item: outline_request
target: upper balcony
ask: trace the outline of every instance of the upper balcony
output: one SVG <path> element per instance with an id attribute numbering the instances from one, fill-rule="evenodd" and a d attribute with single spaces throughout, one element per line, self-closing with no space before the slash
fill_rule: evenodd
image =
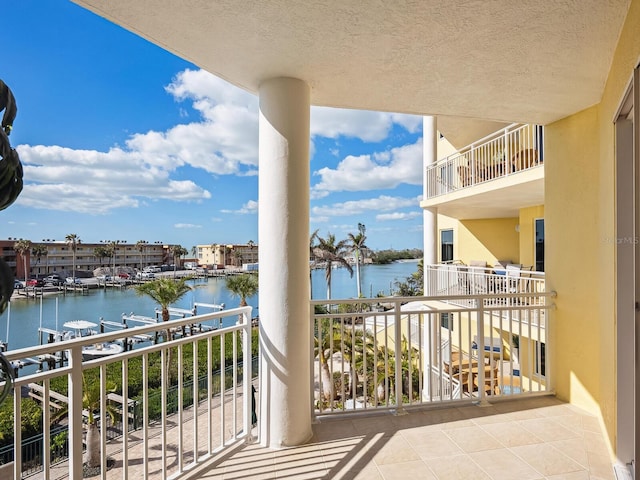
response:
<path id="1" fill-rule="evenodd" d="M 423 208 L 437 207 L 439 213 L 452 217 L 468 219 L 479 218 L 503 218 L 517 216 L 520 208 L 544 204 L 544 172 L 543 127 L 538 125 L 513 124 L 481 139 L 427 167 L 425 181 L 425 199 L 420 203 Z"/>

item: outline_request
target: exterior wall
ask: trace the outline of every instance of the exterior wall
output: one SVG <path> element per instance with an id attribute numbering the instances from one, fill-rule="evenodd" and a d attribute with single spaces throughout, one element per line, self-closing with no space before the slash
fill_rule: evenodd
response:
<path id="1" fill-rule="evenodd" d="M 613 332 L 613 314 L 600 318 L 600 303 L 606 294 L 598 277 L 604 272 L 598 259 L 603 250 L 599 237 L 599 169 L 598 109 L 594 107 L 547 127 L 546 174 L 545 180 L 547 241 L 546 245 L 547 289 L 559 292 L 556 302 L 557 310 L 552 315 L 550 353 L 556 390 L 559 397 L 595 413 L 600 413 L 600 405 L 605 399 L 600 384 L 600 378 L 607 370 L 614 377 L 613 365 L 606 359 L 605 351 L 613 352 L 613 344 L 605 349 L 600 333 L 602 323 L 609 323 Z"/>
<path id="2" fill-rule="evenodd" d="M 520 259 L 519 250 L 519 235 L 516 229 L 519 218 L 505 218 L 470 220 L 458 220 L 442 215 L 438 215 L 438 260 L 441 260 L 440 230 L 453 229 L 454 235 L 454 259 L 469 264 L 471 260 L 485 260 L 488 265 L 493 265 L 500 260 L 510 260 L 515 263 Z"/>
<path id="3" fill-rule="evenodd" d="M 526 266 L 530 265 L 535 267 L 535 219 L 544 218 L 544 205 L 534 207 L 524 208 L 520 210 L 519 221 L 519 263 Z"/>
<path id="4" fill-rule="evenodd" d="M 199 265 L 232 265 L 241 268 L 242 264 L 258 262 L 259 249 L 257 245 L 240 244 L 226 245 L 212 244 L 214 245 L 198 245 L 198 261 Z"/>
<path id="5" fill-rule="evenodd" d="M 613 119 L 640 56 L 640 1 L 634 0 L 631 4 L 612 63 L 600 104 L 548 126 L 546 130 L 546 163 L 545 193 L 547 288 L 558 292 L 552 326 L 553 342 L 550 349 L 554 381 L 558 397 L 567 400 L 600 416 L 611 445 L 615 449 L 616 427 L 616 374 L 615 243 L 604 240 L 615 238 L 615 156 Z"/>
<path id="6" fill-rule="evenodd" d="M 43 276 L 50 273 L 70 273 L 73 266 L 73 253 L 69 246 L 63 241 L 56 242 L 46 241 L 44 242 L 33 242 L 33 246 L 40 245 L 46 246 L 48 253 L 39 259 L 30 253 L 27 257 L 27 276 L 34 275 Z M 163 258 L 163 245 L 147 245 L 143 259 L 135 244 L 119 244 L 116 249 L 115 263 L 117 267 L 125 266 L 135 268 L 139 268 L 142 260 L 143 265 L 161 265 Z M 83 271 L 90 272 L 101 266 L 112 267 L 114 259 L 107 257 L 100 259 L 94 255 L 95 248 L 106 245 L 102 243 L 79 243 L 76 250 L 76 271 Z M 22 259 L 18 256 L 17 261 L 13 246 L 16 242 L 12 240 L 1 240 L 0 245 L 2 249 L 2 256 L 9 266 L 17 268 L 17 278 L 24 278 Z"/>

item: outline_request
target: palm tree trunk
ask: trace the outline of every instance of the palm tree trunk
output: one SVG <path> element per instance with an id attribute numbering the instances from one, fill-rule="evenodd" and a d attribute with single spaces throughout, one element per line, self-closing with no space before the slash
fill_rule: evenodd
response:
<path id="1" fill-rule="evenodd" d="M 101 462 L 100 447 L 100 433 L 98 428 L 95 423 L 88 424 L 87 437 L 87 447 L 85 455 L 85 462 L 88 467 L 96 467 L 100 466 Z"/>
<path id="2" fill-rule="evenodd" d="M 359 250 L 356 250 L 356 274 L 357 290 L 357 294 L 358 298 L 362 297 L 361 285 L 360 274 L 360 259 Z"/>
<path id="3" fill-rule="evenodd" d="M 333 381 L 330 370 L 328 365 L 328 361 L 325 356 L 324 352 L 320 352 L 319 355 L 321 382 L 322 399 L 325 401 L 331 401 L 335 398 L 334 395 Z"/>

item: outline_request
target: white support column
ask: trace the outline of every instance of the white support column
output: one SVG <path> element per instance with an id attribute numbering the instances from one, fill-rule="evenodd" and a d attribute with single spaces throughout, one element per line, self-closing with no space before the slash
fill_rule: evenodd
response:
<path id="1" fill-rule="evenodd" d="M 426 195 L 426 187 L 427 185 L 426 172 L 427 167 L 437 162 L 437 118 L 433 116 L 425 116 L 423 119 L 423 195 Z M 424 234 L 424 266 L 437 263 L 437 210 L 434 208 L 423 209 Z M 425 276 L 425 292 L 428 292 L 428 276 Z"/>
<path id="2" fill-rule="evenodd" d="M 437 263 L 437 210 L 433 208 L 424 208 L 423 213 L 423 233 L 424 251 L 423 255 L 424 269 L 423 287 L 425 295 L 435 294 L 434 286 L 436 279 L 435 272 L 425 267 Z M 424 325 L 424 344 L 427 351 L 424 359 L 423 398 L 427 399 L 431 397 L 431 366 L 436 359 L 437 353 L 437 328 L 439 324 L 437 319 L 438 315 L 423 316 L 431 320 L 432 325 Z M 427 167 L 437 162 L 437 118 L 433 116 L 423 116 L 423 197 L 426 198 L 427 181 L 426 174 Z"/>
<path id="3" fill-rule="evenodd" d="M 261 83 L 259 90 L 259 260 L 260 268 L 259 295 L 261 361 L 260 410 L 261 443 L 272 448 L 277 448 L 302 444 L 311 438 L 310 350 L 309 261 L 309 213 L 310 177 L 309 154 L 310 124 L 310 87 L 303 81 L 291 78 L 274 78 Z"/>

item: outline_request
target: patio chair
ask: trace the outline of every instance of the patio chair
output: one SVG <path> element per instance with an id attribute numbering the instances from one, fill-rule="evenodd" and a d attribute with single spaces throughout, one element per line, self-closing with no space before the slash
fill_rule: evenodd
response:
<path id="1" fill-rule="evenodd" d="M 470 287 L 470 294 L 487 294 L 487 261 L 471 260 L 469 265 Z"/>
<path id="2" fill-rule="evenodd" d="M 511 173 L 518 171 L 530 168 L 535 165 L 539 164 L 539 157 L 537 149 L 525 149 L 518 152 L 512 157 L 511 162 Z"/>
<path id="3" fill-rule="evenodd" d="M 498 378 L 498 366 L 492 361 L 492 369 L 485 369 L 484 388 L 484 393 L 487 395 L 500 395 L 500 390 Z M 475 374 L 473 382 L 474 386 L 474 390 L 479 390 L 479 376 Z"/>

